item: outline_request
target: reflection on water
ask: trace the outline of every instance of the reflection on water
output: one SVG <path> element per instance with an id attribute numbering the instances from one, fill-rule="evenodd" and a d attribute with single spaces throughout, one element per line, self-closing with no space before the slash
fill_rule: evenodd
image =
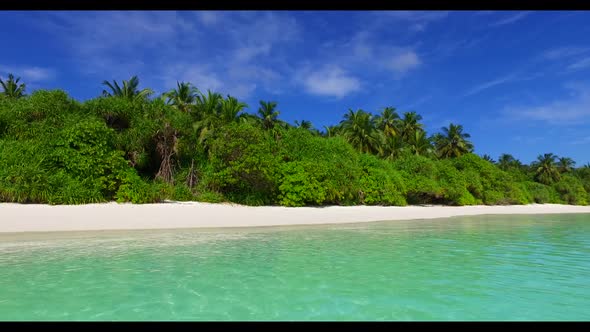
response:
<path id="1" fill-rule="evenodd" d="M 183 230 L 53 233 L 30 235 L 0 235 L 0 320 L 589 320 L 590 301 L 590 214 L 576 215 L 498 216 L 461 217 L 433 220 L 401 221 L 340 225 L 204 230 Z"/>

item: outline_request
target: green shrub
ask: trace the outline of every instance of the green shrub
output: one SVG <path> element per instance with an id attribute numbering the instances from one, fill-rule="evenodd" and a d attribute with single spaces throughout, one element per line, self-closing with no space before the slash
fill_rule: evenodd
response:
<path id="1" fill-rule="evenodd" d="M 196 195 L 195 198 L 198 201 L 212 203 L 218 203 L 226 201 L 222 194 L 216 192 L 210 191 L 205 191 Z"/>
<path id="2" fill-rule="evenodd" d="M 93 188 L 101 193 L 106 200 L 111 200 L 121 184 L 124 177 L 124 173 L 128 171 L 129 167 L 121 152 L 113 149 L 113 131 L 98 121 L 91 120 L 82 122 L 64 130 L 56 137 L 50 157 L 53 164 L 50 168 L 63 170 L 81 182 L 84 186 Z"/>
<path id="3" fill-rule="evenodd" d="M 120 203 L 127 202 L 138 204 L 153 203 L 162 201 L 161 196 L 160 189 L 157 185 L 153 185 L 141 179 L 141 178 L 133 169 L 129 169 L 122 178 L 122 181 L 114 197 L 115 200 Z"/>
<path id="4" fill-rule="evenodd" d="M 467 185 L 465 179 L 461 173 L 455 168 L 449 160 L 438 161 L 437 168 L 437 174 L 438 182 L 441 188 L 441 195 L 447 204 L 456 205 L 472 205 L 476 204 L 476 201 L 472 194 L 467 189 Z"/>
<path id="5" fill-rule="evenodd" d="M 360 203 L 371 205 L 392 205 L 403 206 L 407 204 L 405 197 L 405 186 L 402 177 L 393 167 L 391 163 L 378 159 L 373 155 L 362 154 L 360 160 L 363 172 L 359 182 L 360 186 Z"/>
<path id="6" fill-rule="evenodd" d="M 27 139 L 38 140 L 43 138 L 47 141 L 51 134 L 57 132 L 70 124 L 78 122 L 84 117 L 80 110 L 80 105 L 76 102 L 68 97 L 64 92 L 59 90 L 51 91 L 38 90 L 30 96 L 17 99 L 8 99 L 0 103 L 0 137 L 12 139 Z"/>
<path id="7" fill-rule="evenodd" d="M 30 141 L 14 141 L 0 140 L 0 189 L 0 201 L 28 203 L 71 204 L 94 203 L 106 201 L 101 192 L 68 174 L 66 170 L 53 167 L 51 161 L 50 152 L 45 145 L 40 142 Z"/>
<path id="8" fill-rule="evenodd" d="M 88 114 L 95 116 L 103 120 L 108 127 L 120 132 L 130 128 L 132 124 L 132 121 L 144 115 L 143 109 L 145 103 L 134 101 L 125 98 L 101 97 L 86 101 L 82 106 L 82 110 Z"/>
<path id="9" fill-rule="evenodd" d="M 194 199 L 194 195 L 189 187 L 183 184 L 178 184 L 174 186 L 174 190 L 173 194 L 172 199 L 176 201 L 191 201 Z"/>
<path id="10" fill-rule="evenodd" d="M 568 174 L 564 174 L 558 182 L 553 185 L 553 186 L 559 194 L 561 199 L 565 202 L 569 204 L 578 205 L 588 205 L 588 195 L 584 188 L 582 181 L 580 179 Z"/>
<path id="11" fill-rule="evenodd" d="M 356 151 L 343 137 L 320 137 L 303 128 L 295 128 L 280 122 L 272 130 L 264 130 L 255 117 L 214 119 L 207 125 L 207 135 L 203 136 L 196 121 L 204 118 L 206 111 L 196 106 L 189 113 L 180 110 L 159 99 L 133 101 L 119 97 L 96 98 L 80 104 L 60 90 L 48 91 L 40 90 L 27 97 L 11 99 L 0 96 L 0 201 L 28 203 L 77 204 L 109 201 L 147 203 L 169 200 L 181 201 L 196 200 L 212 202 L 230 201 L 250 205 L 278 204 L 286 206 L 368 204 L 373 205 L 440 204 L 460 205 L 485 204 L 567 203 L 585 205 L 590 202 L 590 167 L 584 167 L 562 174 L 561 180 L 549 186 L 534 182 L 534 169 L 527 166 L 511 166 L 506 171 L 472 153 L 456 158 L 437 160 L 404 152 L 392 162 Z M 155 177 L 163 160 L 171 160 L 172 183 L 165 183 Z M 195 180 L 189 189 L 187 179 L 194 174 Z"/>
<path id="12" fill-rule="evenodd" d="M 485 190 L 480 174 L 477 170 L 473 169 L 464 169 L 458 171 L 462 173 L 465 182 L 466 190 L 474 197 L 474 201 L 478 204 L 483 203 L 483 199 Z"/>
<path id="13" fill-rule="evenodd" d="M 288 162 L 283 164 L 280 169 L 281 174 L 279 182 L 279 204 L 286 206 L 302 206 L 310 204 L 315 205 L 322 204 L 326 198 L 325 188 L 321 184 L 315 177 L 313 173 L 306 172 L 305 166 L 310 167 L 301 162 Z"/>
<path id="14" fill-rule="evenodd" d="M 211 170 L 208 175 L 209 190 L 220 192 L 230 199 L 243 204 L 258 205 L 272 203 L 277 189 L 274 181 L 278 166 L 277 161 L 272 152 L 272 147 L 271 143 L 260 130 L 248 124 L 232 124 L 218 131 L 211 144 L 210 154 Z"/>
<path id="15" fill-rule="evenodd" d="M 506 182 L 505 185 L 506 190 L 505 194 L 507 198 L 507 202 L 510 204 L 520 204 L 520 205 L 533 203 L 534 201 L 531 193 L 527 189 L 524 183 L 518 182 Z"/>
<path id="16" fill-rule="evenodd" d="M 106 201 L 101 192 L 94 187 L 85 186 L 85 185 L 62 170 L 61 170 L 48 178 L 48 186 L 52 189 L 48 195 L 46 203 L 53 204 L 67 204 L 72 205 L 77 204 L 98 203 Z"/>
<path id="17" fill-rule="evenodd" d="M 37 142 L 26 140 L 15 141 L 13 140 L 0 140 L 0 200 L 3 201 L 25 203 L 42 203 L 47 202 L 51 189 L 47 184 L 50 173 L 43 167 L 45 155 L 43 146 Z"/>
<path id="18" fill-rule="evenodd" d="M 394 168 L 399 171 L 406 189 L 408 203 L 413 204 L 421 204 L 442 203 L 443 199 L 442 189 L 436 178 L 438 172 L 435 161 L 422 156 L 407 155 L 393 162 Z"/>
<path id="19" fill-rule="evenodd" d="M 532 197 L 532 201 L 539 204 L 550 203 L 560 203 L 560 200 L 558 194 L 553 187 L 548 186 L 540 183 L 531 181 L 528 181 L 523 184 Z"/>
<path id="20" fill-rule="evenodd" d="M 18 116 L 23 118 L 30 122 L 38 121 L 46 119 L 50 120 L 52 124 L 58 124 L 62 123 L 73 114 L 79 113 L 80 109 L 79 103 L 69 97 L 64 91 L 58 90 L 46 91 L 48 90 L 37 90 L 30 96 L 25 98 L 21 98 L 14 102 L 15 107 L 13 110 Z"/>
<path id="21" fill-rule="evenodd" d="M 283 131 L 281 138 L 278 143 L 281 162 L 302 162 L 306 167 L 306 173 L 312 174 L 325 190 L 326 199 L 323 204 L 339 204 L 346 205 L 358 203 L 359 195 L 358 196 L 359 185 L 358 181 L 362 172 L 359 162 L 359 154 L 342 137 L 326 138 L 315 136 L 303 128 L 296 128 Z"/>

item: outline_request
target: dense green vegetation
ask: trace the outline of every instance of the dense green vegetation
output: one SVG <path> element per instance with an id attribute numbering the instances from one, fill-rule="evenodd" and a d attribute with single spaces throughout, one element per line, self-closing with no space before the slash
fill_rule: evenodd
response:
<path id="1" fill-rule="evenodd" d="M 24 84 L 11 75 L 6 81 L 0 80 L 3 92 L 0 96 L 0 201 L 28 203 L 72 204 L 112 201 L 142 203 L 170 200 L 228 201 L 251 205 L 278 204 L 286 206 L 367 204 L 372 205 L 443 204 L 451 205 L 553 203 L 588 204 L 590 189 L 590 164 L 577 168 L 570 158 L 560 158 L 550 153 L 540 155 L 536 162 L 526 166 L 509 154 L 501 155 L 496 163 L 490 156 L 479 157 L 472 152 L 474 148 L 462 126 L 453 124 L 430 136 L 425 132 L 421 116 L 413 112 L 399 114 L 391 106 L 375 114 L 359 110 L 348 110 L 341 122 L 320 132 L 304 119 L 292 125 L 279 119 L 280 112 L 276 102 L 261 101 L 256 114 L 245 113 L 247 105 L 232 97 L 211 92 L 203 93 L 188 83 L 178 83 L 176 88 L 155 98 L 151 89 L 140 89 L 137 76 L 121 83 L 104 81 L 105 89 L 100 97 L 81 103 L 70 98 L 65 92 L 40 90 L 26 96 Z"/>

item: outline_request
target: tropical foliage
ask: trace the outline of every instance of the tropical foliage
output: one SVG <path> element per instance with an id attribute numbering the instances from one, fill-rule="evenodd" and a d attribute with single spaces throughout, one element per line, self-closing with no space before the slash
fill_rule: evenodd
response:
<path id="1" fill-rule="evenodd" d="M 173 89 L 168 92 L 163 94 L 168 103 L 180 110 L 188 113 L 194 105 L 195 101 L 197 100 L 197 96 L 199 92 L 195 87 L 192 87 L 190 83 L 181 83 L 177 82 L 177 88 Z"/>
<path id="2" fill-rule="evenodd" d="M 14 74 L 9 74 L 8 78 L 5 82 L 0 78 L 0 84 L 3 90 L 2 93 L 5 96 L 11 98 L 19 98 L 24 96 L 25 86 L 24 82 L 19 84 L 20 77 L 15 79 Z"/>
<path id="3" fill-rule="evenodd" d="M 121 88 L 115 80 L 112 84 L 107 81 L 103 81 L 103 85 L 107 86 L 110 90 L 110 92 L 105 89 L 103 92 L 103 96 L 107 96 L 121 97 L 133 100 L 145 99 L 154 93 L 151 89 L 146 89 L 138 90 L 139 80 L 137 76 L 133 76 L 129 81 L 124 80 Z"/>
<path id="4" fill-rule="evenodd" d="M 338 124 L 323 126 L 321 133 L 305 118 L 290 124 L 280 119 L 278 103 L 262 100 L 256 112 L 248 112 L 248 106 L 236 98 L 211 91 L 203 93 L 188 82 L 178 82 L 175 88 L 155 98 L 151 89 L 139 89 L 139 79 L 135 76 L 121 83 L 104 81 L 106 88 L 99 97 L 83 102 L 75 101 L 62 91 L 38 90 L 27 96 L 19 78 L 9 75 L 7 81 L 0 81 L 3 89 L 0 101 L 0 201 L 30 203 L 75 204 L 110 201 L 143 203 L 167 200 L 228 201 L 251 205 L 276 204 L 285 206 L 366 204 L 371 205 L 444 204 L 452 205 L 552 203 L 589 204 L 590 164 L 576 168 L 573 159 L 545 153 L 528 166 L 509 154 L 499 155 L 496 162 L 490 155 L 476 156 L 471 137 L 461 125 L 451 123 L 432 136 L 426 132 L 421 116 L 414 112 L 399 113 L 394 107 L 386 107 L 375 114 L 362 110 L 348 110 Z"/>
<path id="5" fill-rule="evenodd" d="M 460 125 L 451 124 L 447 127 L 443 127 L 442 130 L 443 133 L 436 142 L 436 149 L 439 157 L 446 158 L 460 157 L 460 156 L 473 151 L 473 144 L 467 139 L 471 137 L 468 133 L 463 133 L 463 127 Z"/>

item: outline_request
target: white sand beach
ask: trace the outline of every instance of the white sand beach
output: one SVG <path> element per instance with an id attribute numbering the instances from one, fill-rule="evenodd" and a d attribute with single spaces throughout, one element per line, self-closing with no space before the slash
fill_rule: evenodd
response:
<path id="1" fill-rule="evenodd" d="M 0 203 L 0 233 L 27 232 L 122 230 L 192 228 L 247 227 L 353 223 L 392 220 L 430 219 L 456 216 L 514 214 L 550 214 L 573 213 L 590 213 L 590 206 L 580 206 L 549 204 L 537 204 L 517 206 L 465 206 L 461 207 L 441 206 L 415 206 L 399 207 L 359 206 L 301 207 L 293 208 L 268 206 L 260 207 L 252 207 L 230 204 L 217 204 L 194 202 L 167 202 L 167 203 L 139 205 L 110 203 L 100 204 L 51 206 L 45 205 Z"/>

